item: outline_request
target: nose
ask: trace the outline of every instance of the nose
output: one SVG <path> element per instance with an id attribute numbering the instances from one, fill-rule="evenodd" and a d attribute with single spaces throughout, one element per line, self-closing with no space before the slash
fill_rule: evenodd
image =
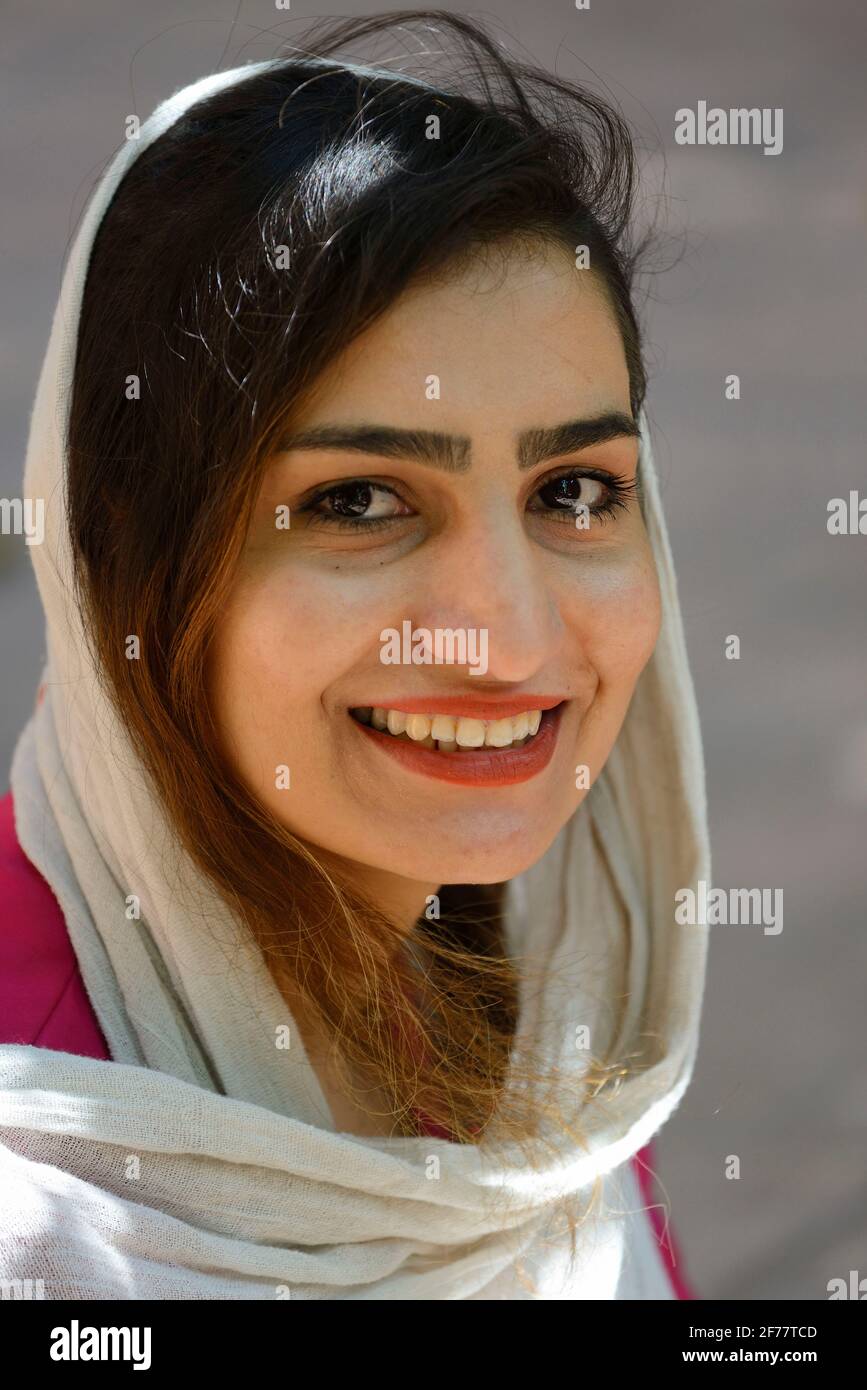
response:
<path id="1" fill-rule="evenodd" d="M 406 602 L 413 601 L 408 613 L 417 627 L 431 629 L 463 629 L 483 634 L 487 649 L 487 683 L 526 682 L 548 666 L 556 654 L 565 629 L 551 575 L 543 554 L 527 535 L 521 518 L 503 505 L 448 528 L 428 546 L 422 572 Z M 476 688 L 480 689 L 485 682 L 478 678 Z"/>

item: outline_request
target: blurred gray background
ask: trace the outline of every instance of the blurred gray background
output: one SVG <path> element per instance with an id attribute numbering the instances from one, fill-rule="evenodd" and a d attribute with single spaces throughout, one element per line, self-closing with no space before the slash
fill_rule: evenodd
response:
<path id="1" fill-rule="evenodd" d="M 859 0 L 664 0 L 593 0 L 587 12 L 564 0 L 500 0 L 474 13 L 525 57 L 570 78 L 594 82 L 619 104 L 645 148 L 645 213 L 662 212 L 678 263 L 654 279 L 646 308 L 651 376 L 649 401 L 705 738 L 716 886 L 784 890 L 784 930 L 774 937 L 754 927 L 713 927 L 700 1059 L 688 1095 L 658 1141 L 659 1165 L 688 1277 L 702 1298 L 825 1299 L 829 1278 L 867 1272 L 867 1068 L 865 887 L 867 883 L 867 536 L 829 536 L 827 500 L 867 486 L 864 444 L 867 317 L 865 139 L 867 14 Z M 326 7 L 294 2 L 289 13 L 264 0 L 78 0 L 74 6 L 4 0 L 0 169 L 5 196 L 2 217 L 0 494 L 19 496 L 29 416 L 69 238 L 94 180 L 120 141 L 128 113 L 144 116 L 169 92 L 211 71 L 271 55 Z M 0 537 L 2 692 L 0 779 L 5 792 L 14 742 L 31 709 L 42 656 L 42 616 L 23 539 Z M 702 101 L 711 106 L 784 108 L 784 151 L 771 157 L 755 146 L 678 146 L 674 112 Z M 355 15 L 397 7 L 345 1 L 334 13 Z M 732 372 L 741 377 L 741 401 L 726 401 L 723 381 Z M 725 1179 L 725 1159 L 735 1153 L 742 1161 L 739 1181 Z M 408 46 L 394 40 L 368 58 L 397 57 Z M 723 656 L 729 633 L 741 638 L 740 661 Z"/>

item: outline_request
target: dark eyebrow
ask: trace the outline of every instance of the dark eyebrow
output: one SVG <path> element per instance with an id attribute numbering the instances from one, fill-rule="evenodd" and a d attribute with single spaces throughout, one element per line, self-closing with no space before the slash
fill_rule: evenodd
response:
<path id="1" fill-rule="evenodd" d="M 471 467 L 471 441 L 469 437 L 422 430 L 405 430 L 382 425 L 321 425 L 289 435 L 279 446 L 281 451 L 316 449 L 344 450 L 387 457 L 407 459 L 451 472 L 465 472 Z M 516 437 L 518 469 L 525 470 L 544 460 L 622 437 L 640 438 L 639 427 L 630 415 L 612 410 L 591 418 L 573 420 L 554 427 L 528 429 Z"/>
<path id="2" fill-rule="evenodd" d="M 549 458 L 573 452 L 622 437 L 640 439 L 640 429 L 632 417 L 621 412 L 613 411 L 590 418 L 578 419 L 550 428 L 531 429 L 524 432 L 518 437 L 518 467 L 523 470 Z"/>
<path id="3" fill-rule="evenodd" d="M 453 472 L 464 472 L 471 466 L 469 438 L 422 430 L 405 430 L 382 425 L 322 425 L 293 434 L 280 445 L 281 450 L 329 449 L 345 450 L 394 458 L 403 458 Z"/>

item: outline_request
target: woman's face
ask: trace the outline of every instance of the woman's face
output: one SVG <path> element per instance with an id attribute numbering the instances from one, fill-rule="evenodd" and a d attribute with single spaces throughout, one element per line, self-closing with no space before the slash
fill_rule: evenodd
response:
<path id="1" fill-rule="evenodd" d="M 389 876 L 423 886 L 504 881 L 542 856 L 598 775 L 621 728 L 637 678 L 653 651 L 661 621 L 656 573 L 634 486 L 638 453 L 623 346 L 612 310 L 588 272 L 577 270 L 565 252 L 540 246 L 533 257 L 510 254 L 506 269 L 480 258 L 447 280 L 418 283 L 334 362 L 292 424 L 292 436 L 266 472 L 241 568 L 210 656 L 215 706 L 227 753 L 253 793 L 327 864 L 348 868 L 358 887 L 383 890 Z M 592 425 L 613 416 L 608 438 Z"/>

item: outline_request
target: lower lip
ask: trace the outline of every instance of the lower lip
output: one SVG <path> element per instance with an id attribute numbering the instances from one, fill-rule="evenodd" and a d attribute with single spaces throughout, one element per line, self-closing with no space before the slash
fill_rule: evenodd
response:
<path id="1" fill-rule="evenodd" d="M 566 706 L 565 702 L 553 709 L 543 712 L 538 732 L 527 744 L 516 750 L 499 750 L 486 748 L 449 753 L 442 753 L 380 731 L 349 716 L 355 727 L 400 764 L 410 770 L 435 779 L 465 786 L 506 786 L 524 782 L 538 775 L 550 762 L 554 752 L 563 712 Z"/>

